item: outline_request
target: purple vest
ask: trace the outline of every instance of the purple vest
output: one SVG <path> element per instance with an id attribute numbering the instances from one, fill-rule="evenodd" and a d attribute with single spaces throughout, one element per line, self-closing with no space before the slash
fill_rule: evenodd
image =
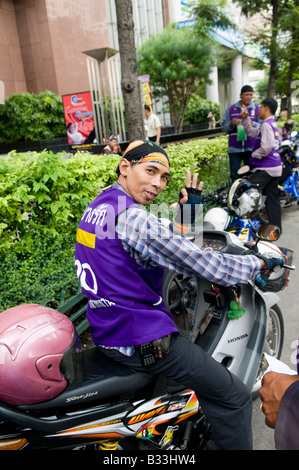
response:
<path id="1" fill-rule="evenodd" d="M 246 141 L 237 141 L 237 132 L 236 130 L 229 134 L 229 139 L 228 143 L 229 147 L 239 148 L 242 150 L 252 150 L 254 143 L 254 138 L 247 136 Z M 230 121 L 234 118 L 241 119 L 241 107 L 236 105 L 239 103 L 235 103 L 229 107 Z M 259 104 L 254 104 L 248 107 L 249 117 L 252 121 L 257 122 L 259 118 L 258 116 L 259 108 Z M 237 126 L 234 127 L 237 129 Z"/>
<path id="2" fill-rule="evenodd" d="M 270 125 L 273 131 L 275 139 L 275 145 L 274 147 L 267 156 L 260 159 L 255 158 L 251 156 L 249 162 L 251 168 L 271 168 L 281 166 L 281 159 L 280 155 L 278 151 L 279 147 L 279 133 L 277 123 L 274 117 L 270 118 L 263 122 L 255 139 L 253 150 L 253 152 L 259 148 L 261 143 L 262 127 L 267 123 Z"/>
<path id="3" fill-rule="evenodd" d="M 77 233 L 76 256 L 76 268 L 82 291 L 88 300 L 87 316 L 95 344 L 111 347 L 132 346 L 151 341 L 173 332 L 177 331 L 170 313 L 166 309 L 162 297 L 163 269 L 159 268 L 146 269 L 137 264 L 135 260 L 126 252 L 116 234 L 115 225 L 118 214 L 127 208 L 136 204 L 134 200 L 119 189 L 111 188 L 101 193 L 86 209 L 80 222 Z"/>

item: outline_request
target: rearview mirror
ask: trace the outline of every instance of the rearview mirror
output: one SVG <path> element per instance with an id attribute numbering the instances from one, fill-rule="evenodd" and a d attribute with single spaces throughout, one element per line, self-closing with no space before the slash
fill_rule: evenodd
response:
<path id="1" fill-rule="evenodd" d="M 269 224 L 265 225 L 261 225 L 257 232 L 257 236 L 261 239 L 271 241 L 275 241 L 279 239 L 280 235 L 280 230 L 278 226 L 277 226 Z"/>

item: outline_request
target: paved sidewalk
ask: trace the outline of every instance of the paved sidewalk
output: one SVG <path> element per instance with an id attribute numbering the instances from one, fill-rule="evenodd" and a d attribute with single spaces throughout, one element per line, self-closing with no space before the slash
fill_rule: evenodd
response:
<path id="1" fill-rule="evenodd" d="M 289 286 L 282 291 L 278 293 L 281 300 L 278 304 L 283 314 L 285 331 L 284 340 L 284 345 L 282 353 L 281 360 L 292 368 L 296 370 L 296 365 L 292 363 L 292 355 L 294 352 L 294 341 L 299 338 L 299 244 L 299 206 L 294 202 L 291 207 L 282 210 L 282 228 L 283 232 L 276 245 L 294 250 L 293 264 L 297 267 L 295 271 L 291 271 Z M 253 402 L 253 441 L 255 450 L 275 450 L 274 439 L 274 430 L 267 427 L 264 423 L 264 417 L 261 413 L 259 408 L 261 402 L 259 398 Z"/>

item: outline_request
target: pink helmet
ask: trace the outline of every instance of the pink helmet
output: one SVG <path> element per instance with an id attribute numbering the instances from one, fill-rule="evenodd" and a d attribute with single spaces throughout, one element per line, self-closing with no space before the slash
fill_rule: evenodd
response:
<path id="1" fill-rule="evenodd" d="M 35 304 L 24 304 L 7 310 L 0 313 L 0 400 L 6 403 L 15 404 L 29 404 L 36 403 L 51 399 L 60 394 L 65 388 L 68 382 L 72 382 L 78 365 L 77 357 L 82 350 L 80 341 L 73 325 L 68 317 L 51 308 Z"/>

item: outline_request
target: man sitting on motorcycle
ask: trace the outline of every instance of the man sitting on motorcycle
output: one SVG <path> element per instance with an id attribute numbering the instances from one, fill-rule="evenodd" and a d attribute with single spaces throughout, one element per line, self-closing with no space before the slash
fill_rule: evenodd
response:
<path id="1" fill-rule="evenodd" d="M 252 448 L 251 423 L 251 393 L 242 382 L 195 344 L 179 334 L 170 313 L 166 309 L 162 296 L 163 269 L 170 269 L 189 276 L 195 275 L 225 286 L 248 282 L 261 272 L 265 262 L 254 256 L 240 256 L 204 251 L 183 236 L 172 224 L 166 226 L 154 215 L 141 206 L 148 206 L 167 185 L 170 175 L 170 165 L 166 152 L 154 142 L 136 141 L 129 145 L 117 168 L 118 179 L 111 187 L 103 191 L 88 207 L 82 217 L 77 233 L 76 266 L 82 289 L 89 302 L 87 313 L 94 342 L 107 356 L 136 370 L 162 375 L 194 390 L 213 429 L 214 440 L 218 449 L 248 449 Z M 188 172 L 185 186 L 180 193 L 180 209 L 175 225 L 186 222 L 185 214 L 192 215 L 192 211 L 201 200 L 200 196 L 202 184 L 197 185 L 197 176 Z M 151 348 L 155 352 L 149 356 L 146 351 Z"/>

